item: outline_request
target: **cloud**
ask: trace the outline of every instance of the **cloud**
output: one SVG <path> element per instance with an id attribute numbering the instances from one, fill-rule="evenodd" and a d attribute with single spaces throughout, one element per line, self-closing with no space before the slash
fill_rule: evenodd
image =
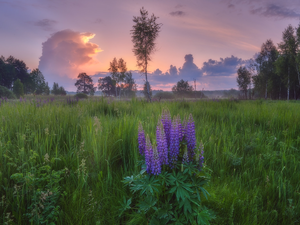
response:
<path id="1" fill-rule="evenodd" d="M 44 30 L 48 31 L 52 31 L 53 30 L 53 26 L 58 23 L 57 22 L 57 21 L 49 19 L 42 19 L 44 20 L 40 20 L 34 23 L 34 25 L 39 27 L 43 29 Z"/>
<path id="2" fill-rule="evenodd" d="M 226 59 L 220 58 L 220 61 L 210 59 L 206 62 L 203 63 L 203 68 L 202 66 L 201 70 L 206 76 L 230 76 L 236 73 L 237 69 L 237 67 L 245 63 L 245 61 L 240 58 L 233 56 L 229 57 L 224 58 Z"/>
<path id="3" fill-rule="evenodd" d="M 84 33 L 77 32 L 67 29 L 54 33 L 47 41 L 42 44 L 42 55 L 39 62 L 39 68 L 45 76 L 46 81 L 48 81 L 50 86 L 52 86 L 53 82 L 57 82 L 62 85 L 67 89 L 74 89 L 74 85 L 72 80 L 76 78 L 80 72 L 84 72 L 83 69 L 84 66 L 89 65 L 96 62 L 93 57 L 96 53 L 101 51 L 98 45 L 88 41 L 96 35 L 88 32 Z"/>
<path id="4" fill-rule="evenodd" d="M 94 20 L 95 21 L 93 22 L 97 24 L 102 23 L 102 19 L 98 18 Z"/>
<path id="5" fill-rule="evenodd" d="M 175 7 L 177 9 L 185 7 L 184 6 L 180 4 L 177 4 Z"/>
<path id="6" fill-rule="evenodd" d="M 182 16 L 186 15 L 186 13 L 182 11 L 176 11 L 168 13 L 172 16 Z"/>
<path id="7" fill-rule="evenodd" d="M 268 5 L 254 9 L 253 9 L 249 11 L 253 14 L 264 16 L 267 17 L 286 18 L 300 18 L 300 13 L 288 8 L 281 6 L 273 4 L 268 4 Z"/>

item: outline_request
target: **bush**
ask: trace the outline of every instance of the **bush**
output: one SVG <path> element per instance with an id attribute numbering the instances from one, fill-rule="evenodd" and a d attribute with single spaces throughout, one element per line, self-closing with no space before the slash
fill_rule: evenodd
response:
<path id="1" fill-rule="evenodd" d="M 24 90 L 23 85 L 19 79 L 17 79 L 14 83 L 13 88 L 13 90 L 14 94 L 18 97 L 16 98 L 21 98 L 19 97 L 24 95 Z"/>
<path id="2" fill-rule="evenodd" d="M 83 99 L 87 99 L 88 97 L 88 95 L 83 93 L 78 93 L 73 96 L 76 98 Z"/>
<path id="3" fill-rule="evenodd" d="M 174 99 L 175 97 L 175 95 L 173 93 L 169 92 L 157 92 L 159 93 L 155 94 L 154 98 L 160 99 L 158 98 L 165 99 Z"/>
<path id="4" fill-rule="evenodd" d="M 14 93 L 5 87 L 4 86 L 0 86 L 0 97 L 3 98 L 5 97 L 9 99 L 16 99 L 16 97 Z"/>

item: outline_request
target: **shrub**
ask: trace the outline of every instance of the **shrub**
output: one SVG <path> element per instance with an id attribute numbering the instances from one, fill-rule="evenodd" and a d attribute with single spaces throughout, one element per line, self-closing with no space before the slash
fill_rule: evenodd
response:
<path id="1" fill-rule="evenodd" d="M 17 79 L 14 83 L 13 88 L 13 90 L 14 94 L 18 97 L 16 98 L 21 98 L 19 97 L 24 95 L 24 90 L 23 85 L 19 79 Z"/>
<path id="2" fill-rule="evenodd" d="M 16 99 L 16 97 L 14 93 L 5 87 L 4 86 L 0 86 L 0 96 L 1 98 L 5 98 L 5 97 L 9 99 Z"/>
<path id="3" fill-rule="evenodd" d="M 88 97 L 88 95 L 84 93 L 78 93 L 74 95 L 74 98 L 83 99 L 87 99 Z"/>
<path id="4" fill-rule="evenodd" d="M 175 95 L 173 93 L 169 92 L 157 92 L 159 93 L 155 94 L 154 98 L 157 99 L 161 98 L 162 99 L 174 99 L 175 97 Z"/>

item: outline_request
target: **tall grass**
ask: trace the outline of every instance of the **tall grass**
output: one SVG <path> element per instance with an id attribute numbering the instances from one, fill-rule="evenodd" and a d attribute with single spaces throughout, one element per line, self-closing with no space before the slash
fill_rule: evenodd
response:
<path id="1" fill-rule="evenodd" d="M 147 103 L 143 101 L 133 100 L 126 102 L 109 102 L 102 98 L 95 98 L 68 105 L 66 99 L 61 98 L 38 107 L 34 103 L 16 101 L 0 104 L 0 170 L 1 224 L 11 220 L 10 224 L 30 224 L 28 218 L 23 214 L 30 213 L 28 207 L 31 203 L 31 197 L 23 191 L 16 195 L 16 188 L 23 189 L 24 185 L 17 184 L 11 177 L 13 174 L 25 172 L 27 168 L 34 168 L 45 163 L 45 154 L 49 155 L 53 171 L 64 170 L 63 180 L 59 181 L 61 196 L 58 201 L 59 209 L 57 224 L 127 224 L 137 219 L 129 214 L 119 218 L 119 202 L 124 197 L 129 198 L 130 192 L 121 184 L 122 177 L 139 172 L 138 160 L 137 137 L 138 122 L 142 122 L 144 130 L 154 140 L 157 121 L 163 108 L 168 108 L 173 116 L 179 114 L 182 118 L 192 112 L 195 122 L 197 140 L 204 142 L 205 163 L 213 171 L 210 186 L 206 188 L 211 195 L 206 201 L 203 197 L 203 203 L 215 212 L 217 217 L 213 224 L 287 224 L 300 223 L 300 116 L 299 112 L 300 104 L 296 102 L 252 101 L 237 102 L 224 100 L 219 102 L 205 101 L 189 102 L 183 101 Z M 86 173 L 86 180 L 79 177 L 81 173 Z"/>

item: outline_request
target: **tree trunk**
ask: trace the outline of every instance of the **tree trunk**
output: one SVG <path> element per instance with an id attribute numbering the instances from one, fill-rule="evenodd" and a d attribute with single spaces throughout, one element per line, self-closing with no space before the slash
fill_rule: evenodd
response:
<path id="1" fill-rule="evenodd" d="M 267 99 L 267 81 L 266 84 L 265 95 L 265 99 Z"/>
<path id="2" fill-rule="evenodd" d="M 288 82 L 287 95 L 287 100 L 289 100 L 290 84 L 290 70 L 288 66 Z"/>
<path id="3" fill-rule="evenodd" d="M 145 67 L 145 75 L 146 79 L 147 91 L 148 97 L 150 101 L 151 102 L 152 102 L 150 94 L 150 90 L 149 83 L 147 77 L 147 58 L 145 61 L 146 66 Z"/>

